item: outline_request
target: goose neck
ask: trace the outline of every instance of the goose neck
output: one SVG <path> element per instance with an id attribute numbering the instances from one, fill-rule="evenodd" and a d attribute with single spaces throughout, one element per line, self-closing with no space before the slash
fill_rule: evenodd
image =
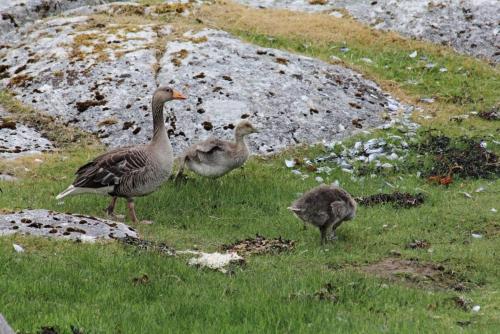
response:
<path id="1" fill-rule="evenodd" d="M 162 142 L 169 139 L 166 131 L 164 118 L 163 111 L 164 102 L 158 101 L 153 99 L 152 105 L 153 121 L 153 136 L 152 143 Z"/>

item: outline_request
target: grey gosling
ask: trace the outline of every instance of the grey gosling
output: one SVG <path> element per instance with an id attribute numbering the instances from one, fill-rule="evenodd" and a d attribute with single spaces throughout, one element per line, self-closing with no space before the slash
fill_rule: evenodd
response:
<path id="1" fill-rule="evenodd" d="M 77 170 L 74 182 L 64 191 L 57 195 L 56 199 L 61 199 L 67 196 L 88 193 L 113 196 L 109 205 L 105 210 L 108 215 L 115 217 L 114 210 L 117 198 L 121 197 L 126 199 L 130 217 L 133 223 L 138 223 L 133 198 L 147 195 L 155 191 L 163 182 L 167 180 L 172 172 L 174 158 L 172 148 L 164 123 L 163 107 L 165 102 L 177 99 L 184 100 L 185 96 L 169 87 L 160 87 L 154 93 L 152 100 L 153 122 L 153 139 L 147 144 L 117 148 L 99 156 L 92 161 L 82 166 Z M 147 224 L 152 222 L 146 221 L 140 222 Z"/>
<path id="2" fill-rule="evenodd" d="M 244 139 L 247 135 L 259 132 L 249 121 L 245 120 L 239 123 L 235 130 L 235 142 L 227 141 L 215 138 L 210 138 L 199 143 L 195 144 L 188 148 L 181 159 L 179 170 L 176 177 L 176 182 L 182 178 L 185 165 L 192 171 L 202 176 L 215 178 L 223 175 L 243 165 L 249 157 L 249 151 Z"/>
<path id="3" fill-rule="evenodd" d="M 331 239 L 335 238 L 335 231 L 344 221 L 353 219 L 355 216 L 357 204 L 350 194 L 341 188 L 333 185 L 321 185 L 310 190 L 292 204 L 288 209 L 295 213 L 300 219 L 319 228 L 321 235 L 321 245 L 325 244 L 330 230 L 331 230 L 329 238 Z"/>

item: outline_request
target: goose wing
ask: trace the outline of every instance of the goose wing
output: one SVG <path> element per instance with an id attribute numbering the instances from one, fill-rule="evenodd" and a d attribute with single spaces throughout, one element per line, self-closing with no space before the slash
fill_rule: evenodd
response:
<path id="1" fill-rule="evenodd" d="M 148 162 L 147 156 L 142 149 L 135 147 L 127 147 L 110 151 L 96 158 L 92 161 L 84 165 L 77 170 L 75 180 L 72 186 L 87 188 L 98 188 L 120 184 L 123 178 L 129 175 L 137 173 L 144 169 Z"/>
<path id="2" fill-rule="evenodd" d="M 222 152 L 226 151 L 227 147 L 227 142 L 216 138 L 211 138 L 195 145 L 189 157 L 193 160 L 199 162 L 208 162 L 212 161 L 214 157 L 216 152 Z"/>

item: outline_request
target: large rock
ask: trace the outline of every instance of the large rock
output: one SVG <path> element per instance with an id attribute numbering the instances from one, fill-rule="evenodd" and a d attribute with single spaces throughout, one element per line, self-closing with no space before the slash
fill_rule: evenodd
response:
<path id="1" fill-rule="evenodd" d="M 2 34 L 8 31 L 21 27 L 28 22 L 32 22 L 38 19 L 59 13 L 63 11 L 87 5 L 92 5 L 101 4 L 110 1 L 102 0 L 0 0 L 0 33 Z"/>
<path id="2" fill-rule="evenodd" d="M 139 25 L 131 27 L 114 24 L 103 26 L 94 23 L 86 16 L 77 16 L 52 19 L 29 26 L 11 39 L 8 49 L 4 49 L 1 65 L 4 69 L 0 80 L 0 84 L 11 89 L 22 102 L 49 115 L 55 116 L 72 125 L 96 134 L 107 144 L 115 146 L 131 143 L 144 143 L 150 133 L 151 119 L 149 107 L 152 93 L 156 87 L 155 76 L 155 68 L 157 51 L 153 46 L 158 36 L 152 25 Z"/>
<path id="3" fill-rule="evenodd" d="M 34 129 L 27 126 L 21 123 L 14 121 L 12 116 L 0 106 L 0 157 L 15 157 L 27 154 L 45 152 L 51 150 L 53 147 L 50 141 L 40 135 L 40 133 Z"/>
<path id="4" fill-rule="evenodd" d="M 313 4 L 308 0 L 266 0 L 262 1 L 250 0 L 236 0 L 241 3 L 259 7 L 286 8 L 292 10 L 312 12 L 329 11 L 341 8 L 345 9 L 353 16 L 361 21 L 369 24 L 378 29 L 396 31 L 406 35 L 426 39 L 436 43 L 450 45 L 459 51 L 474 56 L 487 59 L 496 63 L 500 63 L 499 40 L 500 27 L 498 20 L 500 16 L 500 4 L 498 0 L 474 0 L 470 1 L 454 0 L 417 1 L 413 0 L 380 0 L 376 1 L 356 0 L 330 0 L 323 4 Z"/>
<path id="5" fill-rule="evenodd" d="M 4 235 L 19 234 L 38 236 L 69 240 L 75 240 L 85 242 L 94 242 L 98 240 L 121 239 L 127 237 L 137 238 L 138 236 L 134 229 L 122 223 L 90 216 L 76 214 L 60 213 L 52 211 L 40 209 L 34 210 L 25 210 L 13 213 L 0 215 L 0 236 Z"/>
<path id="6" fill-rule="evenodd" d="M 168 82 L 177 87 L 187 86 L 188 100 L 169 104 L 171 137 L 177 150 L 193 142 L 211 135 L 222 137 L 233 137 L 233 127 L 242 119 L 249 118 L 262 132 L 250 137 L 249 141 L 254 151 L 261 153 L 271 153 L 297 143 L 312 143 L 345 136 L 366 128 L 376 127 L 383 123 L 382 115 L 385 111 L 395 113 L 407 107 L 401 105 L 382 92 L 378 86 L 350 69 L 278 50 L 261 48 L 245 43 L 225 32 L 212 30 L 206 30 L 193 35 L 187 35 L 188 40 L 169 43 L 160 64 L 159 82 Z"/>
<path id="7" fill-rule="evenodd" d="M 160 23 L 125 25 L 111 19 L 132 12 L 141 14 L 146 8 L 133 4 L 93 6 L 70 11 L 74 16 L 66 16 L 37 22 L 3 36 L 4 49 L 0 51 L 0 84 L 12 90 L 23 103 L 96 135 L 105 143 L 113 147 L 146 142 L 151 137 L 152 127 L 150 104 L 151 96 L 156 86 L 168 84 L 182 91 L 189 96 L 188 100 L 167 103 L 167 124 L 176 154 L 180 154 L 188 145 L 212 135 L 230 138 L 237 121 L 248 117 L 261 129 L 261 133 L 250 138 L 251 148 L 259 153 L 271 153 L 297 143 L 310 143 L 342 137 L 383 124 L 388 115 L 411 110 L 382 92 L 378 86 L 352 70 L 313 59 L 273 49 L 265 49 L 246 43 L 222 31 L 206 30 L 193 35 L 187 34 L 176 41 L 168 42 L 164 54 L 157 49 L 161 40 L 172 32 L 171 28 Z M 77 15 L 96 10 L 109 13 L 110 20 L 103 23 L 89 15 Z"/>
<path id="8" fill-rule="evenodd" d="M 0 334 L 15 334 L 15 333 L 9 325 L 1 313 L 0 316 Z"/>

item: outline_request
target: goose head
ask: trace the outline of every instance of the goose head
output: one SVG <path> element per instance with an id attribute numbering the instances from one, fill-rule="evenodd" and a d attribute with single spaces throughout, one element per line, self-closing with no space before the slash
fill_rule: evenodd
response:
<path id="1" fill-rule="evenodd" d="M 235 130 L 236 137 L 243 137 L 250 134 L 259 132 L 249 121 L 245 120 L 243 121 L 241 121 L 237 126 Z"/>
<path id="2" fill-rule="evenodd" d="M 162 86 L 164 87 L 159 87 L 155 92 L 152 99 L 158 103 L 162 103 L 162 104 L 168 101 L 175 100 L 182 100 L 186 99 L 186 96 L 185 96 L 181 93 L 167 86 Z"/>

